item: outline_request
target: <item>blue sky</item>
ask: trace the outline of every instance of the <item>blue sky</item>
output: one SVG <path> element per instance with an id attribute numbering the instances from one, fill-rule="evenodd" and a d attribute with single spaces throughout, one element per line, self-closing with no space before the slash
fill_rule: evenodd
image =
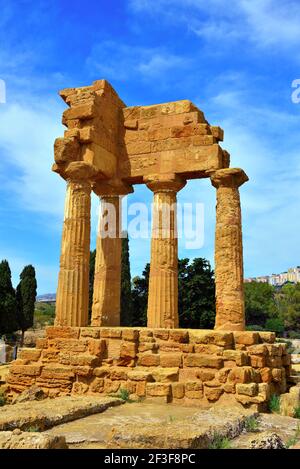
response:
<path id="1" fill-rule="evenodd" d="M 231 154 L 231 166 L 243 167 L 251 180 L 241 188 L 244 236 L 244 258 L 245 276 L 251 276 L 281 271 L 300 263 L 299 249 L 300 243 L 300 158 L 300 136 L 299 127 L 300 105 L 291 101 L 291 82 L 300 77 L 300 3 L 296 0 L 171 0 L 53 1 L 0 0 L 0 78 L 6 82 L 7 102 L 0 105 L 0 257 L 9 259 L 15 286 L 24 264 L 32 263 L 37 269 L 39 293 L 56 291 L 65 188 L 65 182 L 51 171 L 54 138 L 63 134 L 61 115 L 66 106 L 56 93 L 60 88 L 87 85 L 96 79 L 107 78 L 128 105 L 150 104 L 188 98 L 203 110 L 208 121 L 223 128 L 225 132 L 224 146 Z M 186 250 L 180 241 L 179 257 L 206 257 L 213 262 L 215 207 L 215 191 L 207 180 L 189 181 L 179 195 L 179 202 L 197 200 L 205 205 L 205 242 L 200 250 Z M 132 240 L 130 244 L 132 275 L 139 274 L 149 259 L 150 245 L 149 240 Z M 152 196 L 147 188 L 139 186 L 129 200 L 151 202 Z M 92 247 L 95 243 L 97 200 L 93 197 Z"/>

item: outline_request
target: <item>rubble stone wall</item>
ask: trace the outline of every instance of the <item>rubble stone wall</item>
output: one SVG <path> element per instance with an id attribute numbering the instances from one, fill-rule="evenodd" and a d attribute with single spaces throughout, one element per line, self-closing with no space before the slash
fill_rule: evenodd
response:
<path id="1" fill-rule="evenodd" d="M 113 327 L 47 327 L 46 338 L 38 339 L 35 349 L 23 349 L 19 354 L 18 359 L 12 362 L 7 380 L 10 395 L 14 396 L 34 384 L 38 385 L 51 397 L 64 395 L 111 394 L 118 393 L 122 388 L 127 390 L 132 398 L 149 398 L 164 402 L 175 402 L 179 404 L 198 404 L 213 403 L 225 397 L 235 400 L 245 406 L 263 408 L 272 393 L 283 394 L 286 390 L 286 382 L 290 372 L 290 356 L 287 352 L 285 344 L 275 342 L 275 334 L 268 332 L 225 331 L 174 329 L 160 329 Z"/>

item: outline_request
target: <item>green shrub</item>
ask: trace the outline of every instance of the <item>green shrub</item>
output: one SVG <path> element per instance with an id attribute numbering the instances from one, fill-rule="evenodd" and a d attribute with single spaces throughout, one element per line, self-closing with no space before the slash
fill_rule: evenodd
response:
<path id="1" fill-rule="evenodd" d="M 300 333 L 295 331 L 289 331 L 288 334 L 289 338 L 292 339 L 300 339 Z"/>
<path id="2" fill-rule="evenodd" d="M 258 431 L 259 427 L 259 424 L 255 416 L 250 416 L 245 419 L 245 428 L 247 432 L 254 432 Z"/>
<path id="3" fill-rule="evenodd" d="M 274 332 L 278 334 L 282 334 L 284 331 L 284 325 L 283 321 L 279 318 L 269 318 L 271 319 L 267 319 L 265 325 L 265 329 L 269 331 Z"/>
<path id="4" fill-rule="evenodd" d="M 39 426 L 35 425 L 33 425 L 28 427 L 23 431 L 30 432 L 39 432 L 40 430 Z"/>
<path id="5" fill-rule="evenodd" d="M 208 449 L 230 449 L 230 440 L 217 432 L 214 432 L 212 441 L 210 443 L 208 447 Z"/>
<path id="6" fill-rule="evenodd" d="M 127 402 L 130 400 L 129 395 L 129 391 L 127 389 L 121 388 L 119 391 L 118 397 Z"/>
<path id="7" fill-rule="evenodd" d="M 298 406 L 298 407 L 294 409 L 294 418 L 300 419 L 300 406 Z"/>
<path id="8" fill-rule="evenodd" d="M 268 402 L 268 406 L 270 411 L 273 413 L 279 413 L 280 409 L 280 396 L 275 394 L 272 394 Z"/>
<path id="9" fill-rule="evenodd" d="M 246 328 L 247 331 L 265 331 L 265 328 L 260 325 L 247 325 Z"/>

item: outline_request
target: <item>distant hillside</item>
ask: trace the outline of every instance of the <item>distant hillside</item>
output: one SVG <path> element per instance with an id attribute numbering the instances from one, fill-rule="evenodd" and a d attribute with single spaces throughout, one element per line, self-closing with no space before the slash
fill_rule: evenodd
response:
<path id="1" fill-rule="evenodd" d="M 49 294 L 38 295 L 36 299 L 37 302 L 55 302 L 56 300 L 56 294 L 54 293 L 47 293 Z"/>

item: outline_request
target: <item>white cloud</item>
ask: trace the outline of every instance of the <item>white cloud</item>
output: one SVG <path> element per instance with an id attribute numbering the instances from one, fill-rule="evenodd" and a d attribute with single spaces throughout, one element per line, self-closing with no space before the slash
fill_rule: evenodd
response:
<path id="1" fill-rule="evenodd" d="M 298 1 L 294 0 L 244 0 L 213 0 L 209 2 L 202 0 L 187 0 L 183 2 L 179 0 L 157 0 L 153 2 L 149 0 L 131 0 L 129 5 L 133 13 L 142 15 L 146 12 L 152 16 L 156 16 L 159 21 L 165 21 L 175 24 L 184 24 L 189 30 L 214 44 L 221 39 L 223 48 L 227 41 L 245 39 L 259 47 L 270 47 L 275 45 L 280 49 L 288 47 L 298 47 L 300 36 L 300 6 Z"/>
<path id="2" fill-rule="evenodd" d="M 121 44 L 111 41 L 106 41 L 94 46 L 86 62 L 88 68 L 92 73 L 96 73 L 106 77 L 109 80 L 125 81 L 132 77 L 136 78 L 139 75 L 144 79 L 162 76 L 171 70 L 181 69 L 186 67 L 189 63 L 189 59 L 170 53 L 164 48 L 149 48 L 137 46 L 133 46 L 126 44 Z"/>

